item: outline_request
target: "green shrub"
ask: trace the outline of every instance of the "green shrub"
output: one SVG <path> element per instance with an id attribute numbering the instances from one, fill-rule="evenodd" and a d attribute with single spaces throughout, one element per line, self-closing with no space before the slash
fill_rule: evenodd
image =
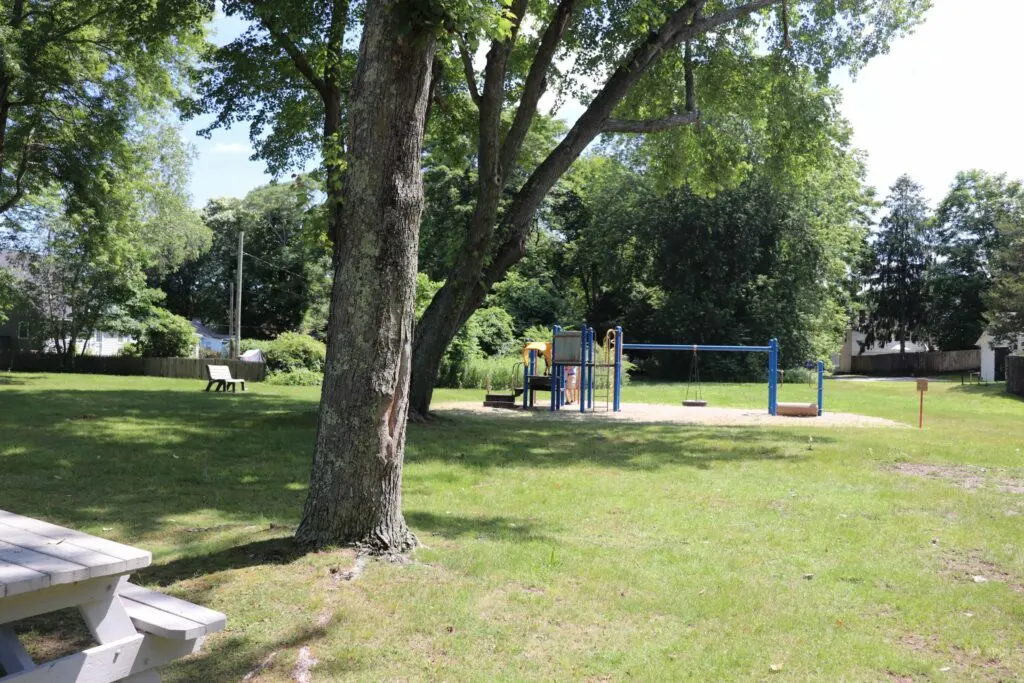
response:
<path id="1" fill-rule="evenodd" d="M 121 357 L 132 357 L 136 358 L 142 356 L 141 352 L 137 343 L 135 342 L 126 342 L 117 354 Z"/>
<path id="2" fill-rule="evenodd" d="M 467 322 L 457 334 L 449 346 L 442 360 L 438 375 L 437 386 L 452 388 L 464 388 L 463 377 L 470 363 L 483 358 L 472 325 Z"/>
<path id="3" fill-rule="evenodd" d="M 536 325 L 526 328 L 520 338 L 523 343 L 534 341 L 553 341 L 553 332 L 550 326 L 547 327 L 539 325 Z"/>
<path id="4" fill-rule="evenodd" d="M 264 355 L 268 373 L 284 373 L 302 369 L 322 374 L 326 356 L 326 344 L 308 335 L 287 332 L 282 334 L 272 341 L 248 339 L 241 340 L 241 352 L 253 349 L 260 349 Z"/>
<path id="5" fill-rule="evenodd" d="M 303 368 L 290 371 L 269 374 L 266 380 L 267 384 L 283 386 L 320 386 L 323 381 L 323 374 Z"/>
<path id="6" fill-rule="evenodd" d="M 472 315 L 468 324 L 472 325 L 474 333 L 481 351 L 488 356 L 498 356 L 510 354 L 516 345 L 513 318 L 508 312 L 501 308 L 496 307 L 480 308 Z"/>
<path id="7" fill-rule="evenodd" d="M 161 308 L 154 308 L 149 318 L 142 323 L 137 348 L 139 354 L 145 357 L 189 357 L 193 354 L 197 338 L 194 328 L 188 320 Z"/>

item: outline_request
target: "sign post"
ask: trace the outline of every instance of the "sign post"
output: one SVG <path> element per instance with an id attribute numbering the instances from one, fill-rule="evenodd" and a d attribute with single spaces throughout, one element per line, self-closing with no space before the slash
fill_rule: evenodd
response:
<path id="1" fill-rule="evenodd" d="M 928 379 L 917 379 L 917 389 L 920 395 L 919 416 L 919 429 L 923 429 L 923 407 L 924 395 L 928 390 Z"/>

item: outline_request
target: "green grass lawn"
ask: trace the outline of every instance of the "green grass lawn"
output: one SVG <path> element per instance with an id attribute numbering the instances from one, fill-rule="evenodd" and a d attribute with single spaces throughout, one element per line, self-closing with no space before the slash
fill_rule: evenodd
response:
<path id="1" fill-rule="evenodd" d="M 404 494 L 406 517 L 424 545 L 406 562 L 371 561 L 355 581 L 343 578 L 356 559 L 350 550 L 300 555 L 286 541 L 300 514 L 310 462 L 318 390 L 256 384 L 244 395 L 205 394 L 205 382 L 118 377 L 0 374 L 0 507 L 153 550 L 155 563 L 136 580 L 227 613 L 230 624 L 198 656 L 167 669 L 166 681 L 235 681 L 269 661 L 253 681 L 288 681 L 301 646 L 318 658 L 313 680 L 809 680 L 835 681 L 1018 680 L 1024 675 L 1024 402 L 989 388 L 934 382 L 926 401 L 926 429 L 892 429 L 732 428 L 462 416 L 410 427 Z M 855 412 L 916 424 L 917 398 L 913 383 L 827 383 L 825 409 Z M 709 385 L 705 392 L 712 404 L 759 407 L 767 403 L 764 385 Z M 635 384 L 624 391 L 626 402 L 679 402 L 684 386 Z M 69 617 L 27 625 L 38 652 L 74 630 Z M 783 386 L 780 400 L 813 401 L 812 387 Z M 436 400 L 480 400 L 482 391 L 438 391 Z"/>

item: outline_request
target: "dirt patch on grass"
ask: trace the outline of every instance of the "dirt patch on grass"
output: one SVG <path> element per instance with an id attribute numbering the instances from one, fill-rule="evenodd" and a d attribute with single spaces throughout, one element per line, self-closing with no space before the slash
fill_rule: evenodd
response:
<path id="1" fill-rule="evenodd" d="M 944 647 L 936 636 L 926 637 L 911 633 L 899 638 L 899 645 L 907 650 L 936 661 L 940 672 L 950 674 L 958 678 L 965 677 L 974 680 L 997 682 L 1017 680 L 1014 670 L 998 659 L 983 656 L 979 651 L 969 651 L 957 645 Z M 888 670 L 889 680 L 902 683 L 920 680 L 932 680 L 929 676 L 921 674 L 919 678 L 906 673 Z"/>
<path id="2" fill-rule="evenodd" d="M 1020 579 L 997 564 L 984 558 L 979 551 L 960 552 L 953 551 L 947 553 L 943 558 L 943 572 L 956 580 L 967 583 L 983 584 L 989 582 L 995 582 L 1005 584 L 1017 593 L 1024 593 L 1024 586 Z"/>
<path id="3" fill-rule="evenodd" d="M 907 425 L 881 418 L 847 413 L 826 412 L 821 416 L 803 418 L 772 416 L 767 413 L 767 409 L 750 409 L 715 407 L 688 407 L 660 404 L 622 404 L 620 412 L 605 411 L 603 405 L 593 413 L 582 414 L 570 406 L 554 413 L 544 406 L 530 410 L 515 410 L 485 407 L 478 403 L 462 401 L 438 404 L 434 409 L 441 414 L 470 414 L 507 417 L 513 419 L 536 419 L 634 422 L 638 423 L 707 425 L 718 426 L 825 427 L 866 427 L 870 428 L 889 427 L 907 427 Z"/>
<path id="4" fill-rule="evenodd" d="M 916 463 L 897 463 L 891 469 L 901 474 L 918 477 L 945 480 L 967 490 L 985 489 L 989 488 L 1002 492 L 1014 494 L 1024 494 L 1024 480 L 1002 476 L 1002 471 L 997 469 L 965 465 L 932 465 Z"/>

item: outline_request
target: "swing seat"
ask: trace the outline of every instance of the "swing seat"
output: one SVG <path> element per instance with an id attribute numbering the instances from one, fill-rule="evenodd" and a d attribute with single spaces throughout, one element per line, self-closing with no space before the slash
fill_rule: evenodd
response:
<path id="1" fill-rule="evenodd" d="M 681 402 L 684 407 L 705 407 L 708 405 L 706 400 L 700 399 L 688 399 Z"/>

